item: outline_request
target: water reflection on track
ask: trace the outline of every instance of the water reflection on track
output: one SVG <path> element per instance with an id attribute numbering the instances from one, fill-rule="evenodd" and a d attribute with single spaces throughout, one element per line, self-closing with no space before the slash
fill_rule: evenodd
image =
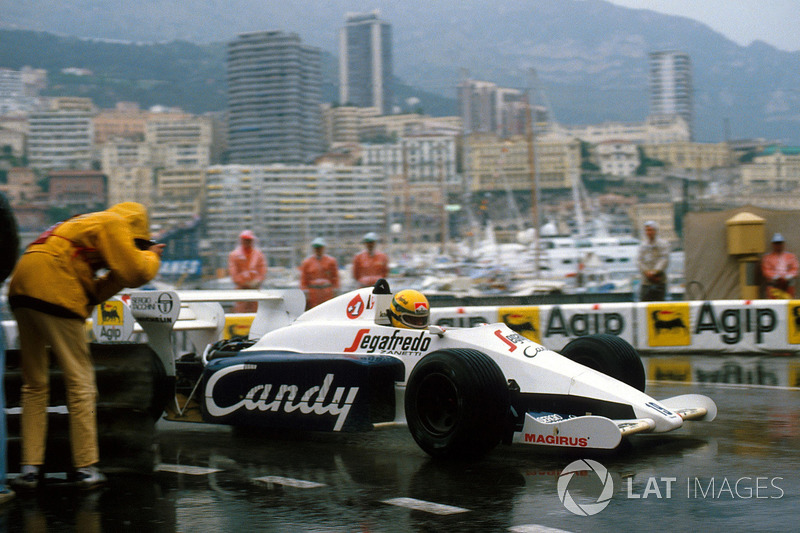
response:
<path id="1" fill-rule="evenodd" d="M 501 446 L 483 461 L 471 464 L 439 464 L 419 450 L 405 429 L 397 428 L 356 435 L 243 434 L 224 427 L 160 423 L 161 470 L 152 475 L 111 475 L 107 487 L 92 493 L 79 493 L 54 477 L 33 495 L 22 495 L 0 509 L 0 524 L 8 531 L 218 531 L 251 529 L 283 531 L 540 531 L 546 528 L 570 531 L 668 530 L 796 530 L 794 515 L 800 503 L 800 390 L 651 384 L 647 392 L 658 398 L 696 391 L 710 396 L 718 403 L 720 415 L 714 423 L 694 423 L 673 434 L 634 438 L 625 449 L 617 453 L 568 455 Z M 614 489 L 606 507 L 593 516 L 578 516 L 566 508 L 559 496 L 559 475 L 568 464 L 579 459 L 590 459 L 606 469 Z M 570 481 L 566 490 L 579 507 L 597 501 L 604 486 L 600 476 L 584 472 Z"/>

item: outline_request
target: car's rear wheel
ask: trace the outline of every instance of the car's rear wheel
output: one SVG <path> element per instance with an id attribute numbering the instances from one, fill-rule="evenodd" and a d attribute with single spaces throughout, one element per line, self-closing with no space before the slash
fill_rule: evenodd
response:
<path id="1" fill-rule="evenodd" d="M 408 380 L 405 397 L 405 412 L 409 429 L 414 439 L 425 452 L 436 458 L 473 459 L 484 455 L 493 449 L 502 439 L 510 411 L 510 396 L 507 383 L 502 371 L 496 363 L 486 355 L 478 351 L 466 349 L 454 349 L 434 352 L 426 356 L 416 365 Z"/>
<path id="2" fill-rule="evenodd" d="M 645 390 L 646 377 L 644 367 L 638 353 L 635 348 L 622 338 L 608 334 L 596 334 L 579 337 L 569 342 L 559 353 L 576 362 L 610 376 L 631 386 L 641 391 Z"/>

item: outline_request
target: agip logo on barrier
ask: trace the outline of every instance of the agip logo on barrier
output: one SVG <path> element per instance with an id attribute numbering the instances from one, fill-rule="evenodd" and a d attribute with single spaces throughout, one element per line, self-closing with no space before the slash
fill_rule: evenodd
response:
<path id="1" fill-rule="evenodd" d="M 800 344 L 800 300 L 790 300 L 787 304 L 787 328 L 788 344 Z"/>
<path id="2" fill-rule="evenodd" d="M 649 346 L 691 346 L 691 320 L 689 303 L 658 303 L 647 305 L 646 315 Z"/>
<path id="3" fill-rule="evenodd" d="M 135 321 L 128 307 L 120 300 L 112 299 L 95 306 L 92 313 L 92 331 L 96 340 L 102 343 L 125 342 L 129 340 L 133 332 Z"/>
<path id="4" fill-rule="evenodd" d="M 98 305 L 98 324 L 105 326 L 117 326 L 122 325 L 124 312 L 124 303 L 120 301 L 109 300 Z"/>
<path id="5" fill-rule="evenodd" d="M 502 307 L 498 309 L 498 318 L 512 330 L 528 339 L 541 344 L 541 333 L 539 307 L 528 306 L 526 307 Z"/>

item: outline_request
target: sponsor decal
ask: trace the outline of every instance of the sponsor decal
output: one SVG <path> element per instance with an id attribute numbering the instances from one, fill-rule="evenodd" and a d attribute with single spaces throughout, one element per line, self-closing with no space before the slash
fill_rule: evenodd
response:
<path id="1" fill-rule="evenodd" d="M 787 326 L 788 344 L 800 344 L 800 300 L 790 300 L 787 304 Z"/>
<path id="2" fill-rule="evenodd" d="M 157 306 L 159 311 L 164 314 L 168 314 L 172 311 L 174 304 L 173 298 L 170 293 L 163 293 L 159 295 L 157 302 Z"/>
<path id="3" fill-rule="evenodd" d="M 529 342 L 526 338 L 521 335 L 514 333 L 516 334 L 505 336 L 501 330 L 495 330 L 494 335 L 506 344 L 509 348 L 509 352 L 513 352 L 517 349 L 517 345 L 523 345 Z"/>
<path id="4" fill-rule="evenodd" d="M 691 346 L 690 318 L 689 303 L 666 304 L 660 303 L 658 304 L 648 304 L 646 314 L 648 329 L 649 346 Z"/>
<path id="5" fill-rule="evenodd" d="M 362 314 L 365 308 L 365 306 L 360 294 L 357 294 L 348 304 L 346 310 L 347 317 L 350 319 L 355 319 L 359 318 Z"/>
<path id="6" fill-rule="evenodd" d="M 237 317 L 225 316 L 225 324 L 223 334 L 223 339 L 229 339 L 240 336 L 247 336 L 255 317 L 253 316 L 235 316 Z"/>
<path id="7" fill-rule="evenodd" d="M 512 307 L 504 308 L 502 307 L 498 309 L 498 316 L 502 322 L 506 324 L 510 329 L 537 343 L 541 342 L 539 333 L 540 329 L 539 307 Z"/>
<path id="8" fill-rule="evenodd" d="M 228 406 L 218 406 L 214 399 L 214 391 L 221 379 L 238 372 L 256 369 L 258 365 L 248 364 L 237 364 L 225 368 L 213 374 L 208 380 L 205 391 L 206 409 L 211 416 L 224 417 L 242 409 L 251 411 L 292 413 L 298 410 L 301 414 L 319 416 L 328 415 L 337 417 L 333 430 L 340 431 L 346 420 L 358 393 L 360 387 L 338 387 L 333 391 L 332 386 L 335 377 L 332 373 L 326 375 L 321 386 L 313 386 L 301 393 L 298 386 L 289 384 L 274 385 L 270 384 L 260 384 L 251 388 L 242 400 Z"/>
<path id="9" fill-rule="evenodd" d="M 778 317 L 774 309 L 768 308 L 757 308 L 749 307 L 733 309 L 729 308 L 723 310 L 717 309 L 718 317 L 711 302 L 706 301 L 700 308 L 698 318 L 693 333 L 698 334 L 709 331 L 719 335 L 723 343 L 727 345 L 739 344 L 744 333 L 755 333 L 755 343 L 761 345 L 764 341 L 764 334 L 772 331 L 778 326 Z"/>
<path id="10" fill-rule="evenodd" d="M 534 417 L 535 420 L 542 423 L 554 423 L 559 422 L 564 420 L 564 417 L 558 414 L 554 413 L 546 414 Z"/>
<path id="11" fill-rule="evenodd" d="M 553 306 L 548 318 L 544 336 L 549 337 L 557 335 L 562 335 L 569 338 L 599 333 L 618 335 L 622 334 L 625 329 L 625 320 L 622 314 L 615 312 L 580 313 L 570 314 L 567 320 L 561 306 Z"/>
<path id="12" fill-rule="evenodd" d="M 532 358 L 541 353 L 548 350 L 543 346 L 535 346 L 529 345 L 524 348 L 523 353 L 527 358 Z"/>
<path id="13" fill-rule="evenodd" d="M 557 435 L 545 435 L 541 434 L 525 433 L 524 438 L 524 442 L 530 444 L 539 444 L 570 447 L 584 447 L 588 446 L 588 438 L 584 437 L 572 437 Z"/>
<path id="14" fill-rule="evenodd" d="M 670 417 L 678 417 L 678 415 L 657 403 L 653 401 L 645 403 L 645 406 L 649 407 L 665 416 Z"/>
<path id="15" fill-rule="evenodd" d="M 99 319 L 98 323 L 101 325 L 121 325 L 123 321 L 123 303 L 120 301 L 107 301 L 98 305 L 98 313 Z"/>
<path id="16" fill-rule="evenodd" d="M 137 320 L 141 323 L 145 322 L 162 323 L 172 323 L 177 319 L 179 312 L 179 307 L 176 293 L 171 292 L 141 291 L 130 296 L 130 308 Z"/>
<path id="17" fill-rule="evenodd" d="M 370 329 L 360 329 L 357 333 L 353 343 L 348 347 L 344 349 L 344 352 L 351 353 L 361 350 L 369 354 L 377 353 L 387 355 L 420 355 L 428 350 L 432 338 L 424 332 L 408 335 L 396 330 L 390 335 L 369 335 Z"/>
<path id="18" fill-rule="evenodd" d="M 94 336 L 94 339 L 100 342 L 108 343 L 128 341 L 133 331 L 135 320 L 130 316 L 130 312 L 122 301 L 114 299 L 102 303 L 96 306 L 92 312 L 92 321 L 91 332 Z"/>

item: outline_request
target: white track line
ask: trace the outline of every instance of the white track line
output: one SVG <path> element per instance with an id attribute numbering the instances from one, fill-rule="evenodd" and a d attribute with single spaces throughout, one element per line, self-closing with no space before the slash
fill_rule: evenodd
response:
<path id="1" fill-rule="evenodd" d="M 297 488 L 302 488 L 307 489 L 327 486 L 325 484 L 309 481 L 291 478 L 276 476 L 263 476 L 265 477 L 253 478 L 253 481 L 266 484 L 269 486 L 276 485 L 280 485 Z"/>
<path id="2" fill-rule="evenodd" d="M 156 467 L 156 471 L 168 472 L 172 473 L 192 475 L 207 475 L 213 473 L 220 472 L 220 469 L 185 465 L 164 464 L 160 464 Z"/>
<path id="3" fill-rule="evenodd" d="M 410 498 L 392 498 L 394 499 L 383 500 L 382 503 L 403 507 L 414 510 L 426 512 L 439 515 L 448 515 L 466 512 L 469 512 L 469 509 L 446 505 Z"/>
<path id="4" fill-rule="evenodd" d="M 549 527 L 536 524 L 527 524 L 525 525 L 513 526 L 509 528 L 509 531 L 516 533 L 571 533 L 569 531 Z"/>

